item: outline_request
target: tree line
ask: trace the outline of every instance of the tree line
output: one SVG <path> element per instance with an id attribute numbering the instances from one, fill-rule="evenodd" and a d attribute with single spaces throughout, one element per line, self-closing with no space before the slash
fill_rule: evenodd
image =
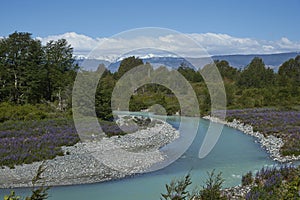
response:
<path id="1" fill-rule="evenodd" d="M 46 45 L 42 45 L 40 40 L 33 39 L 31 33 L 15 32 L 5 38 L 0 39 L 0 102 L 9 102 L 18 105 L 44 103 L 47 102 L 57 102 L 59 110 L 65 109 L 69 102 L 71 95 L 72 84 L 75 78 L 78 67 L 74 62 L 73 53 L 73 48 L 69 45 L 65 39 L 60 39 L 56 41 L 49 41 Z"/>
<path id="2" fill-rule="evenodd" d="M 112 120 L 111 104 L 116 103 L 111 100 L 113 90 L 116 84 L 125 73 L 134 68 L 140 65 L 144 65 L 151 74 L 157 74 L 164 73 L 168 70 L 164 66 L 154 69 L 150 63 L 144 63 L 142 59 L 133 56 L 124 59 L 120 64 L 118 71 L 113 73 L 106 68 L 103 64 L 99 66 L 98 71 L 81 71 L 73 56 L 73 49 L 64 38 L 56 41 L 50 41 L 44 45 L 38 39 L 33 39 L 31 33 L 15 32 L 5 38 L 0 39 L 0 102 L 8 102 L 13 105 L 38 104 L 45 104 L 54 103 L 58 111 L 64 111 L 71 107 L 72 88 L 77 73 L 95 73 L 104 72 L 98 84 L 95 96 L 95 110 L 98 117 L 104 120 Z M 299 104 L 300 100 L 300 55 L 283 63 L 279 68 L 278 73 L 266 66 L 261 58 L 256 57 L 243 69 L 237 69 L 233 67 L 225 60 L 215 60 L 214 63 L 219 71 L 224 83 L 226 91 L 227 105 L 228 108 L 277 107 L 293 108 Z M 150 107 L 155 104 L 159 104 L 163 106 L 167 114 L 171 115 L 180 112 L 180 106 L 176 95 L 168 88 L 161 85 L 152 83 L 144 85 L 136 89 L 130 98 L 129 109 L 132 111 L 139 111 Z M 210 68 L 212 64 L 209 64 L 198 70 L 193 69 L 183 63 L 176 69 L 192 86 L 198 99 L 201 114 L 207 114 L 210 110 L 210 95 L 206 84 L 201 75 L 201 71 L 204 71 Z"/>
<path id="3" fill-rule="evenodd" d="M 215 65 L 220 73 L 223 80 L 226 92 L 227 104 L 227 108 L 231 109 L 240 108 L 269 107 L 279 107 L 285 109 L 298 108 L 300 100 L 300 55 L 283 63 L 279 68 L 278 72 L 274 72 L 270 67 L 266 67 L 262 59 L 256 56 L 244 69 L 237 69 L 233 67 L 225 60 L 215 60 L 214 63 L 207 65 L 197 71 L 183 63 L 178 67 L 177 71 L 183 75 L 189 82 L 192 86 L 198 99 L 201 114 L 206 114 L 210 111 L 211 103 L 210 95 L 206 84 L 201 75 L 201 72 L 206 70 Z M 131 111 L 139 111 L 150 107 L 155 104 L 161 104 L 166 110 L 167 114 L 171 115 L 181 110 L 178 100 L 175 95 L 170 89 L 158 84 L 146 84 L 136 90 L 131 97 L 129 107 Z M 100 86 L 96 98 L 99 105 L 106 99 L 106 105 L 111 105 L 111 94 L 116 83 L 121 76 L 128 71 L 139 65 L 146 65 L 151 73 L 158 74 L 167 69 L 162 66 L 154 70 L 149 63 L 144 63 L 141 59 L 134 57 L 128 57 L 122 61 L 119 70 L 113 74 L 107 70 L 100 82 Z M 103 106 L 99 116 L 108 116 L 109 108 L 104 110 Z"/>

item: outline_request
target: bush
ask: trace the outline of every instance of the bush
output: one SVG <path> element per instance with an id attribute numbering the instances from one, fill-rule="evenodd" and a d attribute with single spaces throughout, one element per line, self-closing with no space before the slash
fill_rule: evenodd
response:
<path id="1" fill-rule="evenodd" d="M 4 103 L 0 103 L 0 122 L 2 122 L 10 120 L 41 120 L 47 118 L 56 118 L 65 116 L 67 114 L 60 112 L 49 106 L 44 104 L 30 105 L 31 104 L 19 105 L 15 105 L 5 102 Z"/>
<path id="2" fill-rule="evenodd" d="M 170 185 L 166 184 L 167 193 L 165 194 L 161 194 L 164 199 L 167 200 L 226 200 L 227 198 L 221 194 L 221 188 L 224 181 L 221 176 L 222 174 L 220 173 L 216 175 L 215 174 L 215 170 L 214 170 L 210 173 L 208 173 L 208 178 L 206 181 L 204 187 L 203 185 L 201 189 L 196 190 L 191 193 L 187 190 L 187 187 L 192 184 L 190 176 L 190 174 L 187 175 L 183 178 L 171 182 Z"/>
<path id="3" fill-rule="evenodd" d="M 199 193 L 199 197 L 195 199 L 206 200 L 226 200 L 226 197 L 222 196 L 221 193 L 221 188 L 224 181 L 225 180 L 221 178 L 222 173 L 215 175 L 215 170 L 214 170 L 210 173 L 208 173 L 208 178 L 205 185 Z"/>
<path id="4" fill-rule="evenodd" d="M 178 180 L 174 180 L 169 184 L 171 185 L 166 184 L 166 186 L 167 194 L 161 194 L 164 199 L 167 200 L 183 200 L 187 199 L 190 195 L 191 194 L 187 191 L 187 187 L 192 184 L 190 174 L 187 174 L 185 177 Z"/>

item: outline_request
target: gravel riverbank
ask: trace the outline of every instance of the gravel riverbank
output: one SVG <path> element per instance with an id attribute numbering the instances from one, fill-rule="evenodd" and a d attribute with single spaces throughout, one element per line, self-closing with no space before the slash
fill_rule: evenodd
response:
<path id="1" fill-rule="evenodd" d="M 209 116 L 205 116 L 204 119 L 207 119 L 213 122 L 220 123 L 221 123 L 229 127 L 237 129 L 248 135 L 250 135 L 256 138 L 259 143 L 260 143 L 262 148 L 266 149 L 266 150 L 270 155 L 273 160 L 276 161 L 283 163 L 289 162 L 297 160 L 300 160 L 300 156 L 285 156 L 281 155 L 280 150 L 281 148 L 284 144 L 283 140 L 272 135 L 270 135 L 266 137 L 262 134 L 256 131 L 253 131 L 253 127 L 251 125 L 245 124 L 235 119 L 231 122 L 221 120 L 217 118 Z"/>
<path id="2" fill-rule="evenodd" d="M 63 147 L 64 155 L 51 160 L 43 161 L 46 169 L 42 176 L 44 177 L 45 185 L 53 186 L 60 185 L 68 185 L 92 183 L 122 178 L 147 171 L 151 166 L 164 160 L 165 156 L 159 149 L 179 137 L 179 132 L 166 122 L 155 119 L 151 119 L 151 126 L 142 128 L 133 133 L 121 136 L 108 137 L 98 141 L 80 142 L 73 146 L 67 147 Z M 30 187 L 32 178 L 36 175 L 36 171 L 42 162 L 37 162 L 30 164 L 25 164 L 21 166 L 16 166 L 14 170 L 7 167 L 0 169 L 0 188 Z M 124 120 L 120 123 L 124 123 Z"/>

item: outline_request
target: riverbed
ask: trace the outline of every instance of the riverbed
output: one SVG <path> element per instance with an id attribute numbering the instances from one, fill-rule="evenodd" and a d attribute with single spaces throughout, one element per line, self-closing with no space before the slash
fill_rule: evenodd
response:
<path id="1" fill-rule="evenodd" d="M 260 148 L 260 144 L 255 143 L 255 138 L 244 134 L 237 130 L 224 126 L 221 136 L 213 149 L 207 156 L 202 159 L 198 159 L 198 152 L 210 122 L 201 118 L 199 127 L 195 127 L 199 119 L 195 118 L 185 118 L 184 123 L 191 128 L 198 128 L 197 134 L 192 144 L 182 156 L 170 165 L 160 170 L 119 180 L 100 183 L 82 185 L 55 187 L 50 188 L 50 200 L 64 200 L 68 199 L 77 200 L 87 199 L 134 200 L 152 200 L 159 199 L 161 193 L 165 192 L 165 184 L 170 182 L 172 179 L 180 177 L 189 172 L 192 174 L 194 185 L 200 185 L 204 182 L 208 172 L 214 169 L 218 172 L 222 172 L 222 176 L 225 180 L 224 187 L 234 186 L 240 184 L 241 176 L 250 170 L 254 171 L 266 166 L 271 166 L 276 164 L 269 156 L 265 150 Z M 173 127 L 178 128 L 180 123 L 180 117 L 167 117 L 167 122 L 171 124 Z M 162 151 L 176 151 L 180 146 L 176 145 L 176 141 L 162 149 Z M 28 189 L 16 189 L 17 193 L 24 195 Z M 179 140 L 189 134 L 189 130 L 185 132 L 181 132 Z M 8 193 L 9 190 L 0 190 L 0 194 Z"/>

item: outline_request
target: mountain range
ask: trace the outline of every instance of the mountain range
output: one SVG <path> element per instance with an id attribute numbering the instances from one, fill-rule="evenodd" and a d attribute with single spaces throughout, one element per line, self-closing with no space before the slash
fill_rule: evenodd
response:
<path id="1" fill-rule="evenodd" d="M 287 52 L 289 53 L 267 54 L 259 54 L 239 55 L 241 54 L 233 55 L 220 55 L 212 56 L 211 59 L 216 60 L 224 60 L 228 61 L 231 66 L 236 68 L 241 69 L 245 68 L 251 61 L 254 57 L 258 57 L 262 58 L 266 66 L 271 68 L 277 71 L 281 64 L 290 59 L 295 57 L 300 54 L 300 52 Z M 192 64 L 186 60 L 192 61 L 194 63 L 202 62 L 203 58 L 190 58 L 186 59 L 178 57 L 168 57 L 157 55 L 152 55 L 150 56 L 148 55 L 139 57 L 145 62 L 151 63 L 154 67 L 158 67 L 163 65 L 171 68 L 176 69 L 183 63 L 187 66 L 194 68 Z M 78 64 L 78 65 L 83 67 L 87 70 L 96 70 L 100 64 L 104 64 L 110 71 L 115 72 L 118 68 L 122 59 L 119 59 L 115 62 L 110 62 L 106 60 L 80 58 L 75 60 Z"/>

